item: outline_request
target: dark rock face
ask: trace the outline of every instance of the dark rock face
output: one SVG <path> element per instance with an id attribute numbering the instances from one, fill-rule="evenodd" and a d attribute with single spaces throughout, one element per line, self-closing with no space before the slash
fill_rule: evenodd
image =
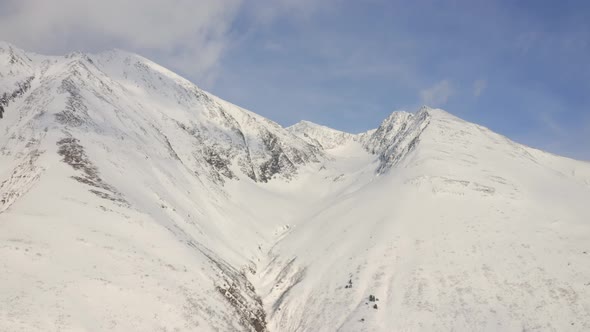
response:
<path id="1" fill-rule="evenodd" d="M 63 157 L 62 161 L 81 173 L 81 175 L 71 177 L 81 183 L 85 184 L 91 187 L 90 192 L 102 198 L 115 202 L 119 204 L 128 206 L 127 202 L 119 192 L 112 186 L 108 184 L 100 178 L 100 174 L 97 167 L 92 163 L 86 154 L 83 147 L 78 140 L 72 137 L 66 137 L 57 142 L 58 147 L 58 154 Z"/>
<path id="2" fill-rule="evenodd" d="M 31 76 L 26 78 L 26 79 L 22 81 L 17 83 L 16 89 L 11 92 L 4 92 L 0 97 L 0 119 L 2 119 L 5 111 L 5 107 L 7 107 L 10 102 L 23 95 L 31 88 L 31 83 L 35 76 Z"/>
<path id="3" fill-rule="evenodd" d="M 264 144 L 270 156 L 268 160 L 262 163 L 259 167 L 260 173 L 259 180 L 263 182 L 268 182 L 273 176 L 282 172 L 289 174 L 296 170 L 295 166 L 292 161 L 288 158 L 283 150 L 281 145 L 276 136 L 268 132 L 265 132 L 262 138 Z"/>
<path id="4" fill-rule="evenodd" d="M 9 177 L 4 180 L 0 185 L 0 213 L 9 208 L 16 200 L 27 192 L 39 179 L 44 171 L 43 167 L 39 166 L 37 161 L 44 151 L 39 150 L 38 144 L 39 142 L 35 140 L 30 140 L 27 145 L 26 153 L 24 155 L 19 161 L 18 165 L 13 170 Z"/>
<path id="5" fill-rule="evenodd" d="M 367 151 L 378 156 L 380 163 L 377 172 L 382 174 L 387 172 L 413 150 L 419 143 L 421 134 L 429 124 L 430 120 L 430 115 L 426 107 L 416 114 L 411 114 L 403 112 L 397 112 L 388 117 L 372 135 L 365 140 L 364 146 Z"/>
<path id="6" fill-rule="evenodd" d="M 88 122 L 88 109 L 84 103 L 78 87 L 74 81 L 70 78 L 62 80 L 62 84 L 60 88 L 60 92 L 68 94 L 65 110 L 54 115 L 56 119 L 60 124 L 76 127 L 82 126 L 83 124 Z"/>
<path id="7" fill-rule="evenodd" d="M 231 163 L 231 159 L 230 153 L 214 145 L 212 146 L 207 146 L 203 149 L 205 161 L 213 168 L 216 173 L 214 173 L 216 180 L 223 182 L 223 177 L 229 179 L 233 179 L 237 176 L 230 170 Z"/>
<path id="8" fill-rule="evenodd" d="M 216 282 L 216 289 L 230 306 L 232 307 L 241 326 L 248 331 L 263 332 L 267 331 L 266 315 L 261 298 L 257 295 L 254 287 L 243 272 L 238 271 L 224 260 L 199 244 L 194 242 L 189 242 L 188 245 L 200 251 L 209 261 L 219 277 Z"/>
<path id="9" fill-rule="evenodd" d="M 201 122 L 175 122 L 178 128 L 195 140 L 195 150 L 194 157 L 203 160 L 213 179 L 218 183 L 222 183 L 227 179 L 239 179 L 235 166 L 246 176 L 256 182 L 267 182 L 276 177 L 290 179 L 296 174 L 299 166 L 319 161 L 324 152 L 300 139 L 275 123 L 259 117 L 242 110 L 238 112 L 228 108 L 199 90 L 191 90 L 192 95 L 205 107 L 204 112 L 207 118 Z"/>

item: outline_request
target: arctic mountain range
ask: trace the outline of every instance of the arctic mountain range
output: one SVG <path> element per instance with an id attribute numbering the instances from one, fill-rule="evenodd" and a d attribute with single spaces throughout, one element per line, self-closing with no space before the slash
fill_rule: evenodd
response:
<path id="1" fill-rule="evenodd" d="M 354 135 L 304 121 L 288 128 L 214 96 L 176 74 L 136 54 L 115 50 L 97 54 L 72 53 L 64 56 L 46 56 L 24 51 L 7 43 L 0 43 L 0 331 L 590 331 L 590 163 L 565 158 L 518 144 L 479 125 L 467 122 L 442 110 L 424 107 L 412 113 L 394 112 L 374 130 Z"/>

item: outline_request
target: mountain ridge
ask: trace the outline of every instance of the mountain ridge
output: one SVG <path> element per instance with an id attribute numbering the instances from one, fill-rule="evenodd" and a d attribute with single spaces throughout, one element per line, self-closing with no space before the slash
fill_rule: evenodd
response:
<path id="1" fill-rule="evenodd" d="M 373 131 L 354 135 L 306 122 L 287 128 L 206 92 L 187 80 L 142 57 L 119 50 L 94 54 L 72 53 L 66 57 L 33 55 L 12 47 L 0 54 L 0 97 L 6 91 L 0 122 L 0 266 L 0 330 L 208 330 L 281 331 L 314 330 L 370 331 L 377 330 L 584 330 L 590 328 L 588 241 L 590 235 L 587 202 L 590 197 L 590 165 L 520 145 L 479 125 L 460 119 L 442 110 L 423 107 L 415 113 L 394 112 Z"/>

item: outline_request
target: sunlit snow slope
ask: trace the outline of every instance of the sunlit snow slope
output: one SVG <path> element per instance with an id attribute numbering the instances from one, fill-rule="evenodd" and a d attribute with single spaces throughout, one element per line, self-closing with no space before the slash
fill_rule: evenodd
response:
<path id="1" fill-rule="evenodd" d="M 0 42 L 0 310 L 0 331 L 422 331 L 529 331 L 586 331 L 590 324 L 590 164 L 560 157 L 519 145 L 480 126 L 465 122 L 443 111 L 424 107 L 416 113 L 395 112 L 375 130 L 357 136 L 306 122 L 287 128 L 215 97 L 145 58 L 118 50 L 94 55 L 76 53 L 61 57 L 40 56 Z"/>

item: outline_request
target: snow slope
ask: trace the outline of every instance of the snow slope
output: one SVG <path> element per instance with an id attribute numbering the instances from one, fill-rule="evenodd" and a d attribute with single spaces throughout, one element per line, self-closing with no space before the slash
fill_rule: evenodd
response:
<path id="1" fill-rule="evenodd" d="M 318 146 L 324 149 L 332 149 L 350 142 L 351 141 L 359 139 L 360 135 L 356 135 L 340 131 L 303 120 L 294 125 L 287 128 L 287 130 L 305 140 L 311 144 Z"/>
<path id="2" fill-rule="evenodd" d="M 588 164 L 554 156 L 518 145 L 477 125 L 467 123 L 440 110 L 424 109 L 411 118 L 425 120 L 428 125 L 406 125 L 421 130 L 418 139 L 408 138 L 400 141 L 414 141 L 413 149 L 386 149 L 404 152 L 403 157 L 386 170 L 383 165 L 390 165 L 390 159 L 380 157 L 375 167 L 383 173 L 362 186 L 322 204 L 299 220 L 288 235 L 279 241 L 271 251 L 271 257 L 259 285 L 270 316 L 273 330 L 313 330 L 318 326 L 346 331 L 381 330 L 462 330 L 469 331 L 564 330 L 581 331 L 589 329 L 590 268 L 588 252 L 590 229 L 588 222 L 589 170 Z M 373 303 L 368 300 L 371 294 L 380 300 Z"/>
<path id="3" fill-rule="evenodd" d="M 92 55 L 75 53 L 62 57 L 40 56 L 2 42 L 0 46 L 0 93 L 3 115 L 0 124 L 0 330 L 13 331 L 153 331 L 215 330 L 276 331 L 506 330 L 581 331 L 590 329 L 590 164 L 531 149 L 442 111 L 425 107 L 415 113 L 395 112 L 373 131 L 357 136 L 306 122 L 287 128 L 218 98 L 145 58 L 118 50 Z"/>

